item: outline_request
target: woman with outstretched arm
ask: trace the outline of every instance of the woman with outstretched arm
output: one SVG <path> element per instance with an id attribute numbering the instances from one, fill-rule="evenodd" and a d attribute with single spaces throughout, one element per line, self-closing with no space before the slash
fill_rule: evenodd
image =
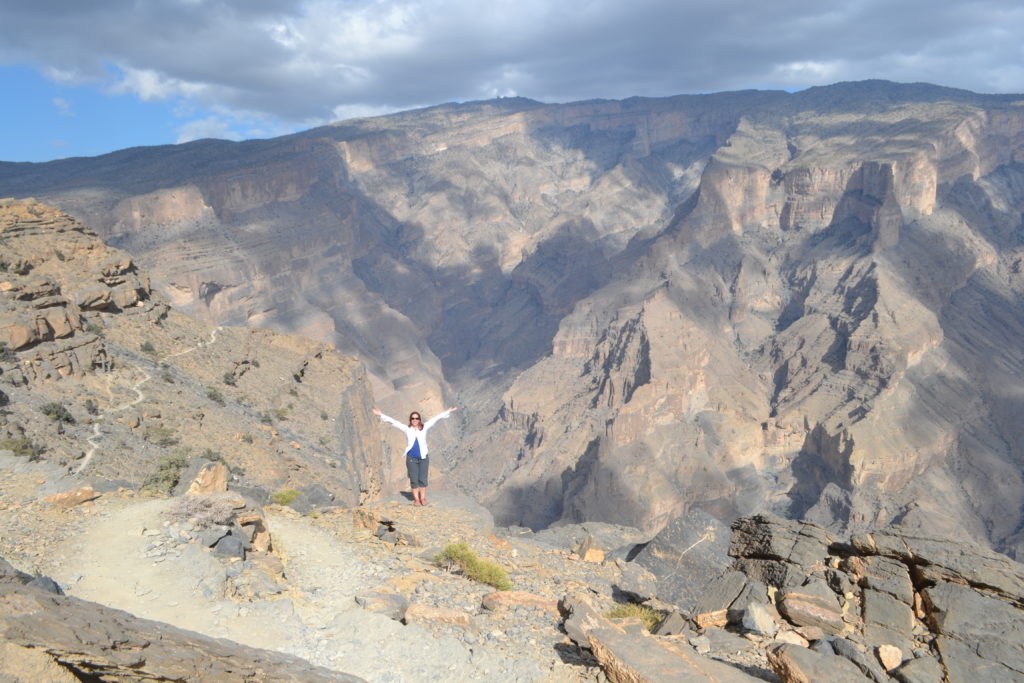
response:
<path id="1" fill-rule="evenodd" d="M 407 445 L 405 450 L 407 469 L 413 496 L 413 505 L 422 506 L 427 505 L 425 490 L 427 486 L 429 465 L 427 439 L 427 431 L 441 419 L 449 417 L 457 408 L 452 407 L 436 415 L 424 423 L 418 410 L 410 413 L 408 425 L 403 424 L 397 420 L 382 413 L 378 408 L 374 407 L 372 412 L 382 420 L 402 431 L 406 435 Z"/>

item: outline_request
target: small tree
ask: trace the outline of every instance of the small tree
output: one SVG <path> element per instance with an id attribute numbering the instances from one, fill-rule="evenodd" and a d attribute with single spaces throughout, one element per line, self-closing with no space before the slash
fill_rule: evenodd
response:
<path id="1" fill-rule="evenodd" d="M 74 418 L 64 405 L 58 402 L 52 402 L 42 405 L 39 410 L 44 414 L 50 417 L 52 421 L 74 424 L 75 420 Z"/>

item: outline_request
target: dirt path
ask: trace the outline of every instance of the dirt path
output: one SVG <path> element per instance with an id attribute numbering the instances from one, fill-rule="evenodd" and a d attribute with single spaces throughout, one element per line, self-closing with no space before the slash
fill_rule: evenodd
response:
<path id="1" fill-rule="evenodd" d="M 314 663 L 375 681 L 436 680 L 487 680 L 489 672 L 510 668 L 511 662 L 498 653 L 470 647 L 451 635 L 436 635 L 419 624 L 404 625 L 388 617 L 361 609 L 354 600 L 355 595 L 409 572 L 387 550 L 367 548 L 367 540 L 345 539 L 290 513 L 267 515 L 276 551 L 285 564 L 287 590 L 279 597 L 239 603 L 223 595 L 228 576 L 236 565 L 192 543 L 168 543 L 165 513 L 174 500 L 161 500 L 133 501 L 100 510 L 81 522 L 80 531 L 48 559 L 46 570 L 71 595 L 126 610 L 140 617 L 162 621 L 205 634 L 300 656 Z"/>

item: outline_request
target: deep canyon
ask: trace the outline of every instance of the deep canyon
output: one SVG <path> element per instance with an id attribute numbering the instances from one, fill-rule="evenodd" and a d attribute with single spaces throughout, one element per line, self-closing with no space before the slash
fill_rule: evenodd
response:
<path id="1" fill-rule="evenodd" d="M 636 526 L 651 534 L 689 510 L 703 510 L 725 521 L 764 509 L 849 533 L 893 525 L 973 539 L 1020 559 L 1024 546 L 1024 97 L 873 81 L 814 88 L 796 93 L 757 91 L 550 105 L 519 98 L 449 105 L 327 126 L 284 137 L 238 143 L 210 140 L 38 164 L 0 163 L 0 197 L 34 197 L 67 212 L 133 257 L 174 307 L 211 324 L 262 327 L 303 335 L 363 361 L 377 405 L 393 416 L 461 407 L 432 437 L 438 475 L 482 502 L 501 524 L 540 528 L 559 522 L 600 521 Z M 401 480 L 398 445 L 391 444 L 392 484 Z"/>

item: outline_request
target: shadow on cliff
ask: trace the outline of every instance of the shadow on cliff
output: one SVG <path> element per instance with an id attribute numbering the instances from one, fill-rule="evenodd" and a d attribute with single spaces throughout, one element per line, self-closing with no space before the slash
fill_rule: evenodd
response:
<path id="1" fill-rule="evenodd" d="M 525 368 L 552 351 L 552 342 L 562 318 L 581 300 L 609 282 L 617 269 L 598 244 L 599 235 L 590 220 L 567 221 L 509 272 L 502 271 L 497 250 L 490 246 L 478 246 L 472 253 L 471 262 L 448 268 L 429 268 L 416 261 L 415 254 L 424 237 L 419 226 L 402 225 L 386 232 L 393 238 L 380 241 L 379 248 L 353 260 L 353 270 L 369 289 L 381 295 L 389 306 L 403 313 L 417 324 L 448 377 L 470 364 L 474 372 Z"/>

